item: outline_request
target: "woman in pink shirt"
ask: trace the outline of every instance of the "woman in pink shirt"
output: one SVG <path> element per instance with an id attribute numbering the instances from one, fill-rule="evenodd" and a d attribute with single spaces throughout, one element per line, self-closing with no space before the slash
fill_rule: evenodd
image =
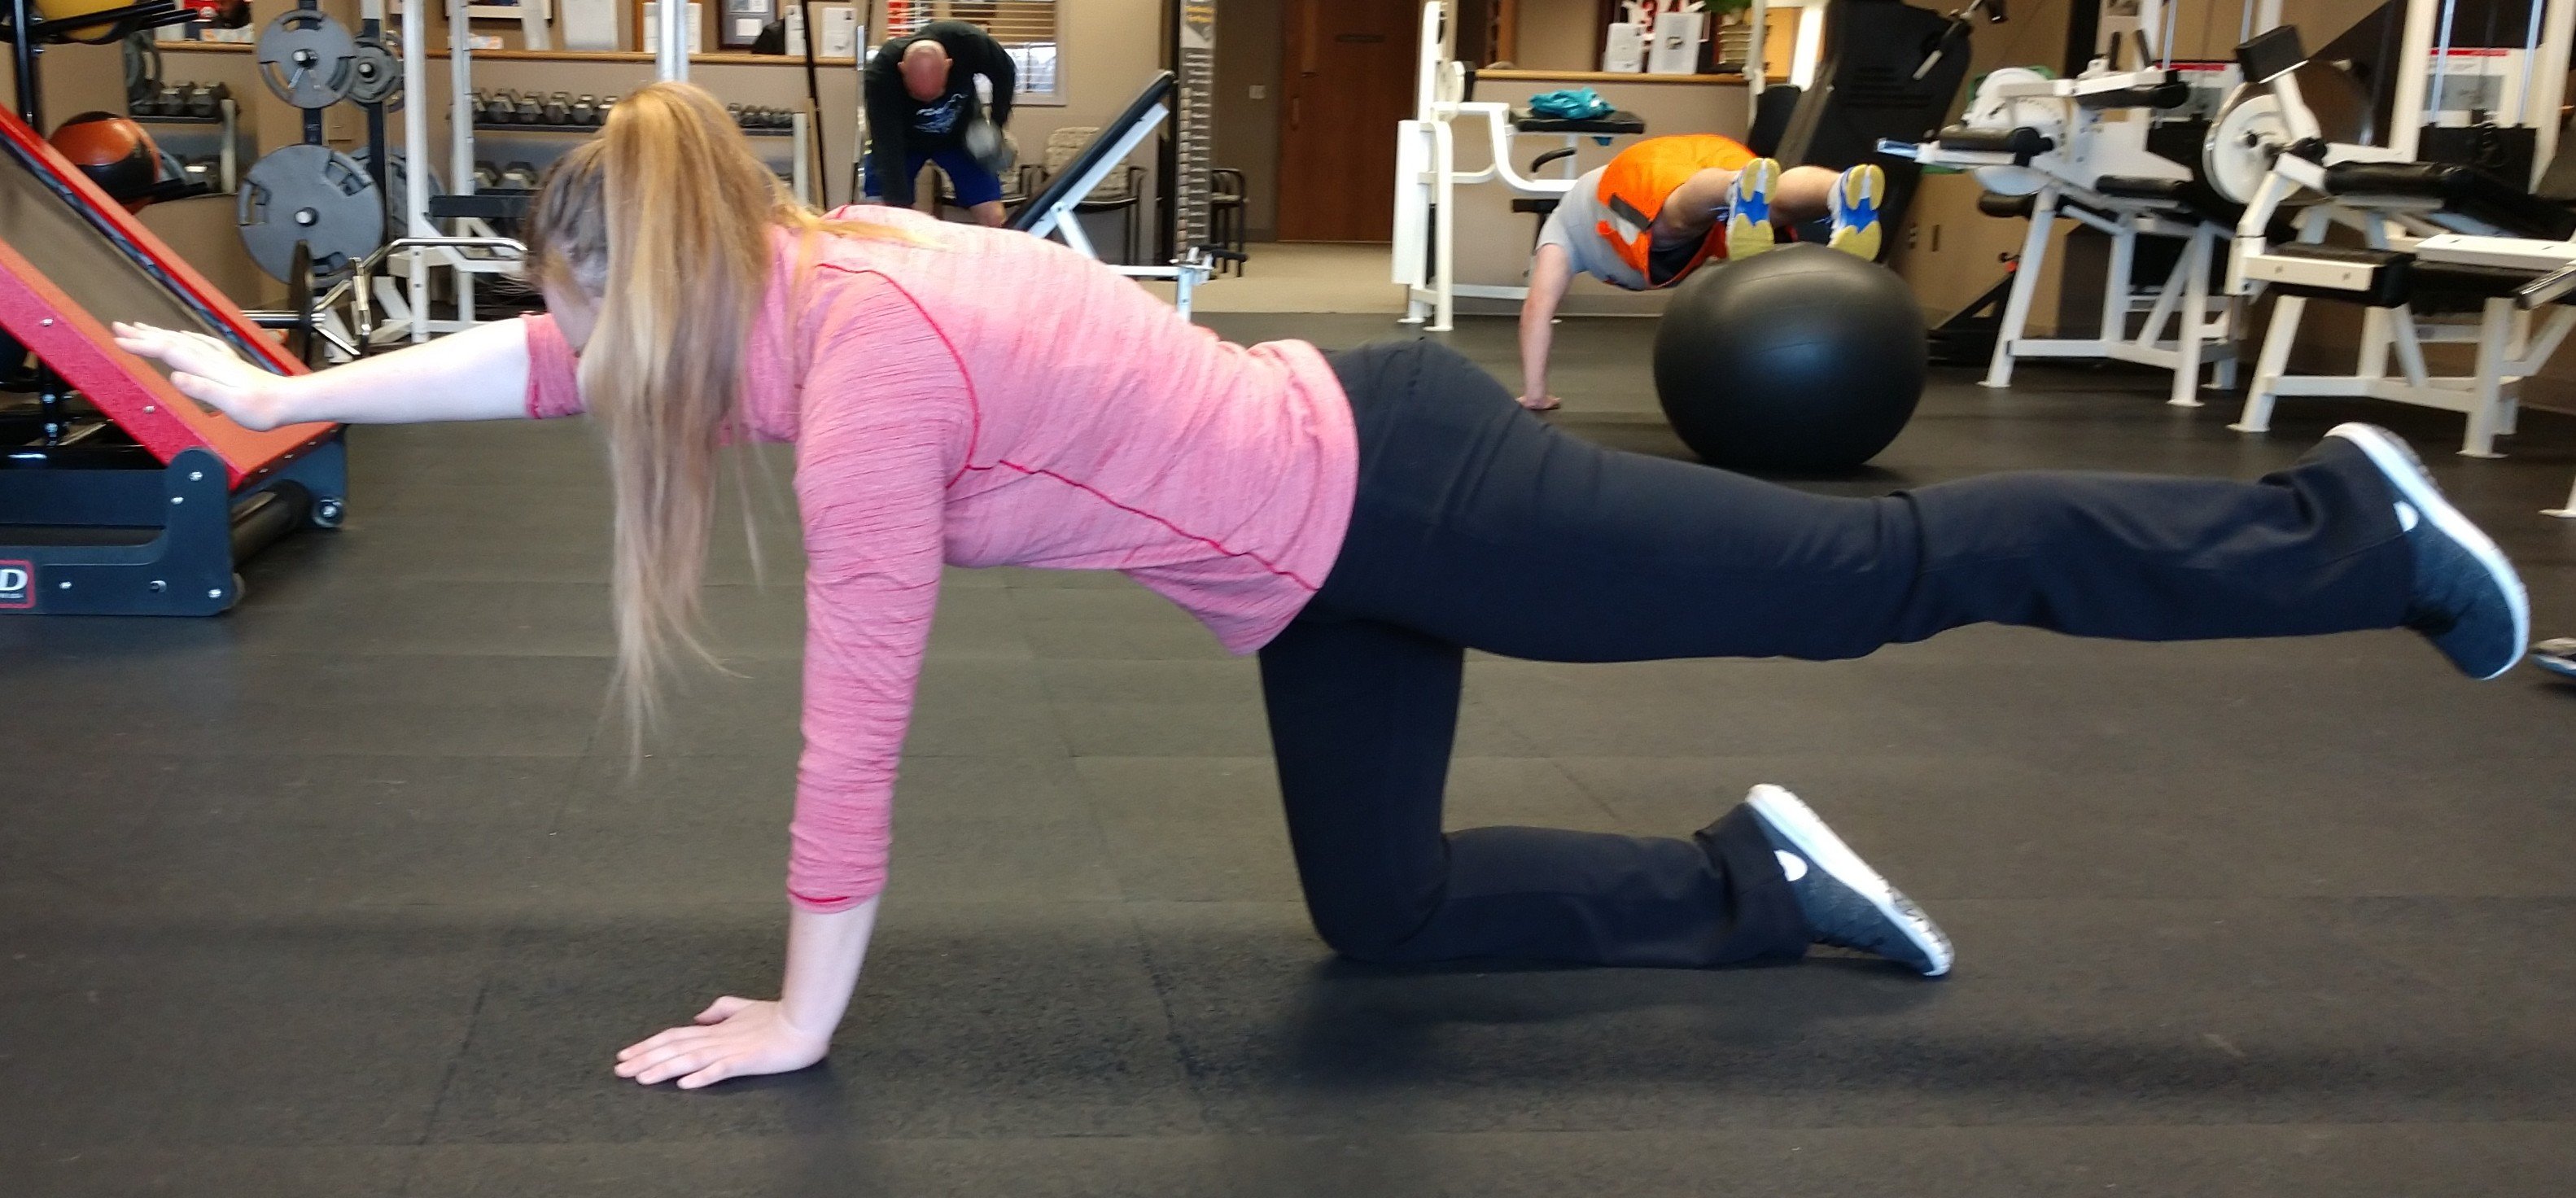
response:
<path id="1" fill-rule="evenodd" d="M 120 345 L 168 364 L 178 388 L 250 425 L 548 417 L 588 411 L 606 434 L 614 490 L 617 689 L 642 728 L 675 659 L 707 656 L 694 632 L 719 448 L 742 438 L 792 441 L 808 561 L 803 755 L 791 839 L 788 965 L 778 1001 L 722 997 L 695 1019 L 619 1052 L 618 1075 L 687 1087 L 819 1061 L 857 980 L 885 879 L 894 775 L 943 564 L 1115 568 L 1182 605 L 1236 652 L 1257 651 L 1296 861 L 1316 929 L 1336 951 L 1377 962 L 1499 957 L 1638 966 L 1700 967 L 1800 955 L 1811 942 L 1861 948 L 1935 975 L 1952 960 L 1940 931 L 1784 790 L 1768 786 L 1687 840 L 1499 827 L 1443 834 L 1441 807 L 1466 648 L 1558 662 L 1725 656 L 1853 657 L 1970 622 L 2004 622 L 2131 640 L 2271 636 L 2410 626 L 2475 677 L 2507 669 L 2527 639 L 2527 607 L 2512 568 L 2385 431 L 2347 424 L 2294 467 L 2257 482 L 2063 473 L 2000 474 L 1870 499 L 1821 498 L 1700 466 L 1608 451 L 1557 433 L 1466 359 L 1425 341 L 1375 346 L 1328 358 L 1304 343 L 1230 346 L 1080 255 L 1029 237 L 865 209 L 823 219 L 792 205 L 711 96 L 668 83 L 635 92 L 551 173 L 531 216 L 531 265 L 552 312 L 294 379 L 262 373 L 208 338 L 119 325 Z"/>

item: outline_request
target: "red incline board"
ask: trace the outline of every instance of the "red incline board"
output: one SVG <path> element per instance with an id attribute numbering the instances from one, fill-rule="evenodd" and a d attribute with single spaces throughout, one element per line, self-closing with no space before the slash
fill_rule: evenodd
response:
<path id="1" fill-rule="evenodd" d="M 306 371 L 275 340 L 16 117 L 0 110 L 0 223 L 0 325 L 164 463 L 190 447 L 204 446 L 226 462 L 233 486 L 256 479 L 332 435 L 337 426 L 311 423 L 256 433 L 179 394 L 156 365 L 115 347 L 107 327 L 112 320 L 130 320 L 212 335 L 285 374 Z"/>

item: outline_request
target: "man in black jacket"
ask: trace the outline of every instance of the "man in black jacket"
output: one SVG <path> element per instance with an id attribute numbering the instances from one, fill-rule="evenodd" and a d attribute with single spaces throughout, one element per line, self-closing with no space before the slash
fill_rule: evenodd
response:
<path id="1" fill-rule="evenodd" d="M 889 40 L 873 57 L 864 71 L 863 90 L 869 137 L 863 192 L 869 200 L 910 208 L 915 202 L 915 181 L 926 162 L 936 162 L 952 181 L 956 201 L 986 227 L 1003 224 L 1000 129 L 1008 122 L 1015 80 L 1015 65 L 1003 47 L 980 28 L 962 21 L 939 21 L 925 25 L 913 36 Z"/>

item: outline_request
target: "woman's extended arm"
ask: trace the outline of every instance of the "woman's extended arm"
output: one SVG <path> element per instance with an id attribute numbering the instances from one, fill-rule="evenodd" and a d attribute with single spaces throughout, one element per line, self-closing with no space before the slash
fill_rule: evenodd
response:
<path id="1" fill-rule="evenodd" d="M 183 394 L 214 407 L 245 426 L 258 430 L 304 422 L 401 423 L 526 417 L 530 356 L 522 323 L 514 320 L 486 324 L 416 346 L 303 375 L 276 375 L 245 362 L 230 346 L 205 335 L 119 322 L 113 329 L 119 347 L 170 366 L 172 383 Z"/>

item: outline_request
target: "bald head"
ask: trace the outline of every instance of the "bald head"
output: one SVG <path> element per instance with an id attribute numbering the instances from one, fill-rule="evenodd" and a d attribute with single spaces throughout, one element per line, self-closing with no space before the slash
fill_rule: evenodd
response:
<path id="1" fill-rule="evenodd" d="M 951 60 L 945 49 L 935 40 L 926 38 L 912 42 L 905 50 L 900 63 L 900 71 L 908 93 L 914 100 L 926 103 L 937 99 L 947 91 Z"/>

